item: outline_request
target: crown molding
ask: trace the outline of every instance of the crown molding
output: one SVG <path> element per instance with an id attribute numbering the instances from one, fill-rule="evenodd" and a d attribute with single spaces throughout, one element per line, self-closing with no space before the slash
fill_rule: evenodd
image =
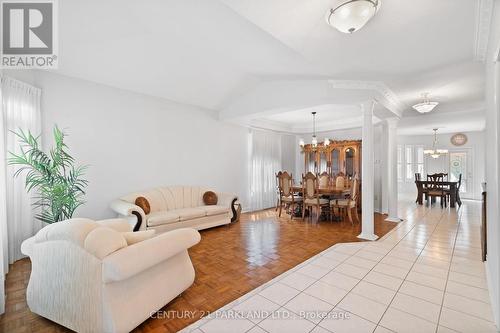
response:
<path id="1" fill-rule="evenodd" d="M 476 23 L 476 27 L 474 43 L 474 60 L 476 61 L 485 62 L 488 46 L 489 38 L 492 19 L 493 12 L 494 0 L 478 0 L 477 5 Z"/>
<path id="2" fill-rule="evenodd" d="M 328 81 L 332 88 L 337 89 L 367 90 L 370 90 L 376 93 L 374 97 L 377 101 L 381 103 L 394 113 L 400 118 L 405 107 L 397 95 L 384 83 L 380 81 L 371 81 L 349 80 L 328 80 Z"/>

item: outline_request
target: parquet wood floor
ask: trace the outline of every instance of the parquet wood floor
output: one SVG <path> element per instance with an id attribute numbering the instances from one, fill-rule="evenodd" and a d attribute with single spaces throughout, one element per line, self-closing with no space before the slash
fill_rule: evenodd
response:
<path id="1" fill-rule="evenodd" d="M 291 222 L 286 214 L 278 219 L 273 209 L 254 213 L 243 214 L 240 222 L 229 225 L 201 231 L 202 241 L 189 251 L 196 271 L 195 283 L 186 291 L 163 308 L 156 318 L 149 318 L 133 332 L 175 332 L 198 320 L 202 315 L 215 310 L 232 301 L 336 243 L 359 241 L 356 237 L 360 232 L 359 223 L 352 226 L 348 221 L 334 222 L 327 221 L 316 223 L 306 220 L 295 219 Z M 26 302 L 26 289 L 31 268 L 29 259 L 22 259 L 11 265 L 6 281 L 6 313 L 0 317 L 0 332 L 17 333 L 28 333 L 69 332 L 65 328 L 29 311 Z M 396 223 L 384 222 L 385 215 L 376 214 L 375 223 L 375 233 L 382 237 L 394 227 Z"/>

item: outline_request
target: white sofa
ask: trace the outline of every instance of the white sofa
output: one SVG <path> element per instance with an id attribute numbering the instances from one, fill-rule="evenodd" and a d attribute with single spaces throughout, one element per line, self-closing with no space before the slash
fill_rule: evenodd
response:
<path id="1" fill-rule="evenodd" d="M 126 195 L 112 202 L 110 206 L 120 217 L 126 217 L 133 225 L 133 231 L 154 229 L 159 233 L 180 228 L 193 228 L 199 230 L 222 225 L 228 224 L 236 218 L 236 213 L 234 205 L 238 197 L 232 194 L 213 191 L 217 194 L 218 200 L 217 205 L 206 206 L 203 201 L 203 194 L 212 189 L 193 186 L 171 186 L 169 187 L 160 187 Z M 151 209 L 150 213 L 146 215 L 144 211 L 139 206 L 135 205 L 135 200 L 141 196 L 147 199 Z"/>
<path id="2" fill-rule="evenodd" d="M 22 252 L 31 258 L 32 270 L 27 290 L 27 300 L 30 310 L 77 332 L 91 333 L 129 332 L 170 301 L 179 295 L 193 283 L 195 274 L 187 249 L 200 241 L 200 235 L 195 229 L 181 229 L 159 235 L 134 244 L 123 247 L 123 234 L 116 231 L 130 231 L 130 223 L 121 219 L 108 220 L 97 222 L 87 219 L 73 219 L 46 226 L 33 237 L 22 243 Z"/>

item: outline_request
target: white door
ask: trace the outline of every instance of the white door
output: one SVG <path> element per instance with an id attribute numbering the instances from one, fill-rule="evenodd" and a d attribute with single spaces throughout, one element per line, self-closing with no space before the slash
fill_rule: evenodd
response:
<path id="1" fill-rule="evenodd" d="M 473 182 L 473 176 L 471 164 L 471 152 L 468 148 L 463 150 L 451 150 L 449 153 L 449 177 L 450 181 L 458 181 L 460 173 L 462 176 L 462 180 L 460 190 L 460 194 L 461 198 L 473 198 L 473 190 L 472 186 Z"/>

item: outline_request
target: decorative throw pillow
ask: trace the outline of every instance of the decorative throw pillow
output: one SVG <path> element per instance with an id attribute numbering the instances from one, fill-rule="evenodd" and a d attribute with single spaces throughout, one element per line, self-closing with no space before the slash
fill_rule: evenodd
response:
<path id="1" fill-rule="evenodd" d="M 215 193 L 212 191 L 208 191 L 204 193 L 203 197 L 203 201 L 205 205 L 216 205 L 218 200 L 216 193 Z"/>
<path id="2" fill-rule="evenodd" d="M 110 228 L 104 227 L 98 227 L 91 231 L 87 236 L 84 242 L 84 248 L 89 252 L 98 258 L 102 259 L 112 253 L 122 248 L 127 246 L 127 242 L 122 233 L 116 231 Z"/>
<path id="3" fill-rule="evenodd" d="M 155 234 L 155 230 L 145 230 L 147 231 L 127 232 L 123 232 L 122 234 L 126 240 L 128 246 L 148 239 L 153 237 Z"/>
<path id="4" fill-rule="evenodd" d="M 149 214 L 151 210 L 150 205 L 147 199 L 146 198 L 141 196 L 141 197 L 136 198 L 135 203 L 135 205 L 139 206 L 144 212 L 147 216 Z"/>

